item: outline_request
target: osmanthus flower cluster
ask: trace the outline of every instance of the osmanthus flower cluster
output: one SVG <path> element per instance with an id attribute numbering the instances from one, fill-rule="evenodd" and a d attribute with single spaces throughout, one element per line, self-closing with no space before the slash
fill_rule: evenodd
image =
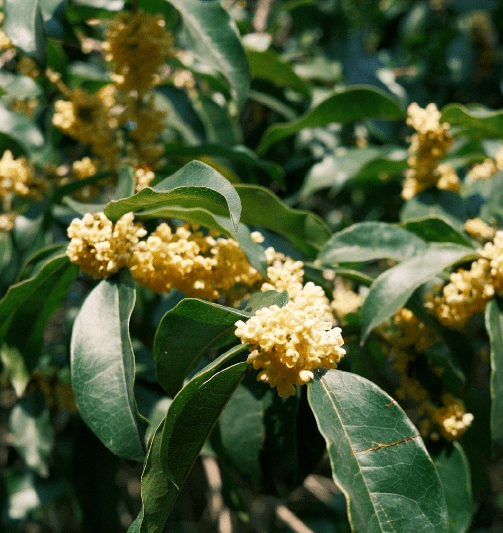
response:
<path id="1" fill-rule="evenodd" d="M 434 103 L 430 103 L 424 110 L 415 103 L 411 103 L 407 111 L 407 124 L 413 127 L 415 131 L 411 138 L 408 163 L 410 168 L 406 171 L 403 184 L 402 197 L 407 200 L 424 190 L 431 187 L 458 192 L 460 188 L 460 182 L 455 170 L 450 164 L 440 164 L 441 159 L 446 155 L 453 142 L 453 138 L 449 131 L 450 127 L 448 123 L 440 123 L 440 113 Z"/>
<path id="2" fill-rule="evenodd" d="M 451 274 L 449 283 L 443 287 L 441 294 L 427 294 L 425 305 L 438 319 L 443 325 L 455 329 L 461 329 L 470 317 L 477 313 L 483 312 L 488 301 L 496 295 L 501 295 L 503 291 L 503 231 L 497 231 L 492 241 L 486 243 L 483 249 L 479 251 L 481 258 L 472 263 L 469 270 L 461 269 Z"/>
<path id="3" fill-rule="evenodd" d="M 133 222 L 133 213 L 127 213 L 114 224 L 103 213 L 85 214 L 82 220 L 74 219 L 68 229 L 69 243 L 67 253 L 71 261 L 94 278 L 106 278 L 124 267 L 128 267 L 137 283 L 159 293 L 176 288 L 190 297 L 198 297 L 214 301 L 237 286 L 252 288 L 260 285 L 262 291 L 288 291 L 290 302 L 282 308 L 274 305 L 260 310 L 246 322 L 238 321 L 235 333 L 244 344 L 250 344 L 251 352 L 247 361 L 257 369 L 262 369 L 257 379 L 277 388 L 280 395 L 286 397 L 295 394 L 295 386 L 311 381 L 315 368 L 334 368 L 345 353 L 340 328 L 333 327 L 333 317 L 329 301 L 320 287 L 311 282 L 303 285 L 303 263 L 289 258 L 269 247 L 265 252 L 268 263 L 267 280 L 249 264 L 245 255 L 235 240 L 221 237 L 211 231 L 205 234 L 195 226 L 186 223 L 173 229 L 163 222 L 145 239 L 147 232 L 142 226 Z M 257 242 L 263 242 L 263 236 L 255 231 L 251 237 Z"/>
<path id="4" fill-rule="evenodd" d="M 383 349 L 392 359 L 392 367 L 397 371 L 400 387 L 395 391 L 395 395 L 398 400 L 410 399 L 417 403 L 417 411 L 420 416 L 419 428 L 422 435 L 436 441 L 440 434 L 449 441 L 456 440 L 468 429 L 474 418 L 471 413 L 466 413 L 463 402 L 449 393 L 444 393 L 439 400 L 435 401 L 432 395 L 412 372 L 412 366 L 417 356 L 422 356 L 426 350 L 441 341 L 440 336 L 408 309 L 402 308 L 395 314 L 390 323 L 384 325 L 379 328 L 378 332 L 384 341 L 382 345 Z M 443 372 L 443 368 L 430 365 L 430 371 L 440 377 Z"/>

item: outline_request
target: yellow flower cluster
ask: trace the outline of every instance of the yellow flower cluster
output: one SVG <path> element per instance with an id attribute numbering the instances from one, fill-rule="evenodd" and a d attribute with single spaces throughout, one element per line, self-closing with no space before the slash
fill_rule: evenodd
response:
<path id="1" fill-rule="evenodd" d="M 362 306 L 364 299 L 362 296 L 353 291 L 350 287 L 349 283 L 341 278 L 336 278 L 335 283 L 335 288 L 333 292 L 333 299 L 331 303 L 331 307 L 338 321 L 341 322 L 347 314 L 357 311 Z"/>
<path id="2" fill-rule="evenodd" d="M 119 89 L 125 92 L 136 91 L 140 96 L 150 90 L 159 80 L 158 71 L 166 58 L 172 55 L 172 35 L 166 31 L 164 17 L 160 15 L 153 15 L 139 10 L 133 13 L 129 12 L 122 12 L 110 23 L 103 46 L 105 53 L 105 60 L 114 64 L 115 71 L 112 75 L 113 80 Z"/>
<path id="3" fill-rule="evenodd" d="M 257 379 L 277 388 L 280 396 L 285 398 L 296 393 L 295 387 L 308 383 L 313 377 L 313 370 L 320 368 L 336 368 L 337 364 L 346 352 L 342 347 L 343 341 L 340 328 L 332 328 L 332 322 L 325 319 L 331 310 L 322 288 L 309 281 L 282 309 L 275 305 L 260 310 L 246 322 L 238 321 L 235 333 L 243 344 L 250 344 L 251 352 L 246 362 L 253 364 L 255 369 L 262 369 Z"/>
<path id="4" fill-rule="evenodd" d="M 467 172 L 467 177 L 473 180 L 487 179 L 493 176 L 500 171 L 503 170 L 503 148 L 496 155 L 494 159 L 487 158 L 481 163 L 475 165 Z"/>
<path id="5" fill-rule="evenodd" d="M 107 85 L 94 94 L 90 94 L 79 88 L 75 89 L 68 94 L 68 101 L 60 100 L 55 102 L 55 113 L 52 120 L 55 126 L 81 143 L 90 145 L 92 151 L 103 161 L 105 168 L 110 169 L 114 168 L 118 161 L 120 152 L 116 133 L 112 130 L 109 112 L 115 101 L 116 88 L 112 85 Z"/>
<path id="6" fill-rule="evenodd" d="M 464 403 L 459 399 L 454 397 L 452 394 L 447 393 L 442 396 L 443 407 L 435 407 L 431 402 L 426 402 L 420 409 L 422 413 L 427 415 L 427 418 L 422 421 L 420 428 L 422 434 L 430 434 L 431 440 L 438 440 L 438 433 L 450 442 L 459 439 L 471 425 L 474 419 L 473 413 L 466 413 Z"/>
<path id="7" fill-rule="evenodd" d="M 222 293 L 239 284 L 250 286 L 263 278 L 248 262 L 235 239 L 215 238 L 214 234 L 205 235 L 200 231 L 194 231 L 189 224 L 181 225 L 173 232 L 168 224 L 161 224 L 145 241 L 141 241 L 134 247 L 129 264 L 134 279 L 140 284 L 158 293 L 170 291 L 174 287 L 191 297 L 205 298 L 212 301 L 218 299 Z"/>
<path id="8" fill-rule="evenodd" d="M 12 47 L 12 43 L 3 30 L 0 29 L 0 51 L 8 49 Z M 4 15 L 1 11 L 0 14 L 0 25 L 3 23 L 4 19 Z"/>
<path id="9" fill-rule="evenodd" d="M 66 252 L 71 262 L 79 265 L 82 270 L 96 279 L 108 277 L 129 263 L 134 245 L 138 244 L 139 239 L 146 235 L 146 230 L 139 225 L 133 223 L 134 216 L 131 212 L 123 216 L 114 225 L 103 213 L 87 214 L 81 219 L 74 219 L 67 230 L 68 235 L 71 240 Z"/>
<path id="10" fill-rule="evenodd" d="M 495 230 L 489 226 L 489 225 L 480 218 L 468 219 L 464 224 L 463 228 L 471 237 L 483 243 L 493 240 L 495 236 Z"/>
<path id="11" fill-rule="evenodd" d="M 477 313 L 483 312 L 488 300 L 496 295 L 500 295 L 503 291 L 503 231 L 497 231 L 492 242 L 487 242 L 483 249 L 479 251 L 481 258 L 473 262 L 469 270 L 462 269 L 450 275 L 450 281 L 443 289 L 441 295 L 428 295 L 425 304 L 443 325 L 456 329 L 462 328 L 470 317 Z"/>
<path id="12" fill-rule="evenodd" d="M 280 396 L 285 397 L 295 394 L 295 387 L 308 383 L 313 377 L 313 370 L 320 367 L 329 369 L 335 368 L 345 352 L 340 328 L 333 328 L 330 304 L 324 293 L 322 288 L 310 282 L 303 286 L 303 263 L 292 259 L 277 252 L 272 248 L 268 248 L 265 253 L 268 261 L 267 280 L 261 287 L 262 291 L 272 290 L 288 292 L 290 300 L 282 309 L 275 305 L 257 311 L 256 315 L 245 322 L 241 321 L 236 322 L 237 328 L 235 332 L 243 344 L 250 344 L 251 352 L 247 360 L 256 369 L 262 369 L 257 379 L 277 388 Z"/>
<path id="13" fill-rule="evenodd" d="M 40 192 L 40 184 L 36 181 L 34 168 L 25 157 L 15 159 L 11 151 L 6 150 L 0 160 L 0 199 L 11 193 L 18 196 L 34 198 L 38 196 Z"/>
<path id="14" fill-rule="evenodd" d="M 431 103 L 424 109 L 420 108 L 416 103 L 412 103 L 407 110 L 408 115 L 407 124 L 413 127 L 416 131 L 412 136 L 408 162 L 409 168 L 406 172 L 403 184 L 402 197 L 407 200 L 425 189 L 432 187 L 459 192 L 459 179 L 453 167 L 446 164 L 440 165 L 440 160 L 445 156 L 453 141 L 452 137 L 449 132 L 449 123 L 440 124 L 440 113 L 435 104 Z"/>
<path id="15" fill-rule="evenodd" d="M 145 164 L 137 166 L 135 170 L 135 191 L 137 192 L 149 186 L 154 179 L 155 175 L 151 168 L 150 168 Z"/>

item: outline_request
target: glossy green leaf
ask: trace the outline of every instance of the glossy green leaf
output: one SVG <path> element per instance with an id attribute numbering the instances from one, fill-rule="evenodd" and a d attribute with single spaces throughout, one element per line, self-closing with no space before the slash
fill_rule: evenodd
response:
<path id="1" fill-rule="evenodd" d="M 253 185 L 235 185 L 241 201 L 242 209 L 241 219 L 242 223 L 259 225 L 286 237 L 300 251 L 309 257 L 314 258 L 330 236 L 331 232 L 322 220 L 317 216 L 307 211 L 292 209 L 284 203 L 273 193 L 264 187 Z"/>
<path id="2" fill-rule="evenodd" d="M 442 110 L 440 121 L 449 123 L 453 125 L 464 127 L 466 133 L 473 136 L 501 138 L 503 129 L 503 110 L 494 111 L 480 107 L 474 107 L 471 109 L 463 105 L 454 103 L 446 105 Z"/>
<path id="3" fill-rule="evenodd" d="M 240 145 L 229 147 L 208 143 L 195 146 L 165 145 L 164 155 L 168 157 L 170 156 L 181 157 L 187 156 L 192 157 L 198 157 L 204 155 L 214 157 L 221 157 L 233 161 L 244 164 L 251 167 L 255 167 L 265 172 L 275 181 L 284 185 L 284 177 L 285 173 L 282 167 L 276 163 L 259 158 L 254 152 L 245 146 Z"/>
<path id="4" fill-rule="evenodd" d="M 397 311 L 404 306 L 415 289 L 447 268 L 459 262 L 475 258 L 474 250 L 466 247 L 449 243 L 442 244 L 438 243 L 431 243 L 426 250 L 387 270 L 376 278 L 369 291 L 361 310 L 362 341 L 368 336 L 372 329 L 390 317 Z"/>
<path id="5" fill-rule="evenodd" d="M 43 477 L 48 477 L 49 473 L 49 467 L 48 460 L 50 456 L 53 445 L 53 430 L 50 422 L 49 411 L 45 404 L 44 399 L 38 395 L 24 397 L 17 402 L 10 413 L 9 424 L 14 440 L 13 444 L 27 466 L 39 475 Z"/>
<path id="6" fill-rule="evenodd" d="M 42 89 L 38 83 L 28 76 L 13 73 L 3 70 L 5 71 L 0 71 L 0 87 L 8 94 L 16 98 L 25 99 L 38 97 L 42 94 Z"/>
<path id="7" fill-rule="evenodd" d="M 258 155 L 264 155 L 272 145 L 287 137 L 293 135 L 303 129 L 324 126 L 334 122 L 344 123 L 355 122 L 371 118 L 379 118 L 389 120 L 399 120 L 404 118 L 404 112 L 395 100 L 382 90 L 369 86 L 349 86 L 327 98 L 294 121 L 283 124 L 274 124 L 267 129 L 260 141 L 257 151 Z"/>
<path id="8" fill-rule="evenodd" d="M 247 363 L 237 363 L 218 372 L 219 368 L 230 361 L 238 354 L 246 350 L 246 346 L 241 345 L 228 351 L 191 379 L 173 401 L 164 420 L 157 429 L 150 446 L 145 463 L 141 482 L 142 510 L 128 532 L 155 533 L 162 533 L 166 521 L 180 490 L 202 447 L 228 400 L 248 369 Z"/>
<path id="9" fill-rule="evenodd" d="M 72 384 L 79 412 L 82 418 L 108 449 L 120 456 L 127 459 L 143 461 L 144 455 L 141 432 L 139 424 L 133 390 L 134 370 L 134 355 L 129 334 L 129 323 L 135 300 L 135 286 L 130 274 L 126 271 L 119 277 L 102 280 L 87 297 L 74 323 L 71 342 L 71 362 Z"/>
<path id="10" fill-rule="evenodd" d="M 246 320 L 259 308 L 275 304 L 283 307 L 288 301 L 287 294 L 270 291 L 266 293 L 259 293 L 248 306 L 249 311 L 243 311 L 196 299 L 184 299 L 172 309 L 167 312 L 160 321 L 154 340 L 154 358 L 156 362 L 156 372 L 159 383 L 164 388 L 168 395 L 173 396 L 181 389 L 184 380 L 190 371 L 195 368 L 203 356 L 212 348 L 220 348 L 237 340 L 234 334 L 235 328 L 235 322 L 239 320 Z M 180 332 L 188 332 L 181 336 Z"/>
<path id="11" fill-rule="evenodd" d="M 223 215 L 229 214 L 235 231 L 239 221 L 241 210 L 241 202 L 235 190 L 227 180 L 211 167 L 198 161 L 192 161 L 177 172 L 154 186 L 145 188 L 130 198 L 110 202 L 105 210 L 105 214 L 112 220 L 117 220 L 126 213 L 131 211 L 135 212 L 141 209 L 168 206 L 179 206 L 187 208 L 196 207 L 206 209 L 216 214 Z"/>
<path id="12" fill-rule="evenodd" d="M 6 0 L 3 8 L 5 16 L 5 20 L 3 24 L 3 29 L 13 44 L 23 52 L 31 57 L 41 65 L 45 63 L 46 56 L 45 35 L 44 23 L 39 5 L 39 0 Z"/>
<path id="13" fill-rule="evenodd" d="M 439 455 L 433 458 L 442 484 L 447 506 L 449 524 L 448 533 L 466 533 L 470 526 L 472 519 L 473 502 L 472 497 L 470 470 L 468 461 L 461 446 L 458 442 L 454 442 L 451 446 L 446 446 Z"/>
<path id="14" fill-rule="evenodd" d="M 487 303 L 485 319 L 486 321 L 486 328 L 490 339 L 491 347 L 491 375 L 490 382 L 491 404 L 491 428 L 493 444 L 498 448 L 503 447 L 503 306 L 500 301 L 493 299 Z"/>
<path id="15" fill-rule="evenodd" d="M 328 266 L 338 263 L 368 261 L 376 259 L 387 258 L 403 261 L 425 250 L 427 246 L 423 239 L 404 229 L 397 226 L 382 222 L 362 222 L 351 226 L 333 235 L 326 243 L 317 258 L 322 264 Z"/>
<path id="16" fill-rule="evenodd" d="M 442 217 L 451 223 L 451 225 L 460 229 L 467 218 L 466 208 L 462 197 L 451 191 L 432 189 L 420 192 L 405 203 L 400 213 L 400 220 L 403 222 L 414 219 L 432 216 Z"/>
<path id="17" fill-rule="evenodd" d="M 242 106 L 246 100 L 250 84 L 248 65 L 246 56 L 233 21 L 217 0 L 166 0 L 180 12 L 189 39 L 189 45 L 203 62 L 210 65 L 223 74 L 229 82 L 238 106 Z"/>
<path id="18" fill-rule="evenodd" d="M 310 92 L 308 86 L 295 72 L 292 67 L 280 59 L 276 53 L 271 50 L 261 51 L 250 49 L 246 49 L 246 54 L 248 59 L 251 75 L 255 78 L 265 80 L 280 88 L 290 88 L 295 90 L 304 96 L 309 98 Z"/>
<path id="19" fill-rule="evenodd" d="M 464 234 L 445 217 L 438 215 L 433 215 L 414 219 L 409 219 L 402 223 L 402 227 L 415 234 L 425 241 L 430 242 L 449 242 L 459 244 L 466 246 L 472 246 L 471 240 Z"/>
<path id="20" fill-rule="evenodd" d="M 438 474 L 416 429 L 396 402 L 373 383 L 357 375 L 335 370 L 327 371 L 321 378 L 316 377 L 308 386 L 308 397 L 320 430 L 326 441 L 334 479 L 346 496 L 348 512 L 353 531 L 369 533 L 393 533 L 400 532 L 445 533 L 447 529 L 447 517 L 446 504 Z"/>
<path id="21" fill-rule="evenodd" d="M 69 285 L 76 277 L 78 270 L 76 265 L 71 264 L 67 256 L 63 254 L 50 259 L 39 269 L 35 276 L 12 285 L 6 294 L 0 302 L 0 343 L 2 354 L 2 361 L 7 367 L 17 393 L 21 394 L 25 387 L 31 371 L 35 368 L 43 346 L 43 336 L 45 327 L 49 319 L 62 303 Z"/>
<path id="22" fill-rule="evenodd" d="M 35 123 L 27 117 L 18 113 L 13 112 L 6 109 L 0 105 L 0 132 L 13 139 L 20 145 L 25 152 L 33 158 L 36 163 L 44 157 L 44 145 L 45 141 L 41 131 Z"/>

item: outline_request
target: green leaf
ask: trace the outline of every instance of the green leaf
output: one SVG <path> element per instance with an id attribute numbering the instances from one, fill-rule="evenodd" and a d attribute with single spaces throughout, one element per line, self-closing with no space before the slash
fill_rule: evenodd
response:
<path id="1" fill-rule="evenodd" d="M 13 44 L 23 52 L 31 57 L 41 65 L 45 64 L 46 57 L 45 36 L 44 22 L 42 16 L 39 5 L 39 0 L 6 0 L 3 8 L 5 16 L 5 20 L 3 24 L 3 29 Z"/>
<path id="2" fill-rule="evenodd" d="M 440 121 L 449 123 L 453 125 L 464 127 L 464 133 L 478 137 L 490 137 L 501 138 L 503 129 L 503 110 L 493 111 L 480 107 L 474 107 L 470 109 L 460 104 L 456 104 L 452 103 L 445 106 L 442 110 Z"/>
<path id="3" fill-rule="evenodd" d="M 141 209 L 166 206 L 179 206 L 189 208 L 194 207 L 203 208 L 216 214 L 223 215 L 229 214 L 235 231 L 236 231 L 241 211 L 241 202 L 235 190 L 227 180 L 211 167 L 198 161 L 192 161 L 170 177 L 165 179 L 152 188 L 148 187 L 129 198 L 110 202 L 105 210 L 106 216 L 112 220 L 116 221 L 124 214 L 131 211 L 135 212 Z"/>
<path id="4" fill-rule="evenodd" d="M 491 374 L 490 383 L 491 405 L 491 426 L 492 440 L 495 447 L 499 448 L 503 447 L 503 305 L 499 300 L 493 299 L 487 303 L 485 318 L 486 322 L 486 328 L 490 339 L 491 347 Z"/>
<path id="5" fill-rule="evenodd" d="M 353 531 L 371 533 L 419 532 L 443 533 L 447 532 L 447 514 L 445 500 L 438 474 L 416 429 L 396 402 L 373 383 L 357 375 L 337 370 L 327 371 L 321 378 L 315 378 L 308 386 L 308 397 L 320 430 L 326 441 L 334 479 L 346 496 L 348 512 Z"/>
<path id="6" fill-rule="evenodd" d="M 48 477 L 49 473 L 48 461 L 53 445 L 53 433 L 48 410 L 42 397 L 37 395 L 23 398 L 17 402 L 10 413 L 9 426 L 14 438 L 14 446 L 28 467 L 43 477 Z"/>
<path id="7" fill-rule="evenodd" d="M 2 361 L 7 367 L 18 395 L 23 392 L 30 374 L 37 364 L 43 345 L 44 330 L 48 320 L 59 307 L 65 296 L 69 285 L 76 277 L 78 270 L 76 265 L 71 264 L 67 256 L 63 254 L 52 258 L 42 266 L 36 275 L 11 286 L 4 297 L 0 302 L 0 346 L 2 346 Z"/>
<path id="8" fill-rule="evenodd" d="M 303 129 L 324 126 L 334 122 L 344 123 L 355 122 L 371 118 L 379 118 L 389 120 L 398 120 L 404 118 L 404 112 L 396 101 L 384 91 L 370 86 L 351 86 L 345 88 L 329 97 L 297 119 L 284 124 L 274 124 L 267 129 L 260 141 L 257 151 L 258 155 L 264 155 L 272 145 L 287 137 L 293 135 Z"/>
<path id="9" fill-rule="evenodd" d="M 159 383 L 166 391 L 169 396 L 174 396 L 181 389 L 184 380 L 190 371 L 195 368 L 203 356 L 212 348 L 220 348 L 236 341 L 235 330 L 235 322 L 239 320 L 247 320 L 258 309 L 276 304 L 282 308 L 288 301 L 288 296 L 284 293 L 278 293 L 274 291 L 270 291 L 263 293 L 259 293 L 249 299 L 246 311 L 234 309 L 217 304 L 195 299 L 184 299 L 164 315 L 159 324 L 154 340 L 154 358 L 156 362 L 156 372 Z M 186 332 L 183 336 L 179 332 Z"/>
<path id="10" fill-rule="evenodd" d="M 44 145 L 45 141 L 41 131 L 35 123 L 27 117 L 18 113 L 12 112 L 0 105 L 0 132 L 13 139 L 20 145 L 27 155 L 31 156 L 33 162 L 40 162 L 44 156 Z"/>
<path id="11" fill-rule="evenodd" d="M 234 333 L 236 320 L 247 320 L 251 315 L 245 312 L 197 299 L 184 299 L 165 314 L 161 320 L 157 329 L 154 341 L 154 358 L 156 362 L 156 374 L 160 385 L 164 388 L 168 395 L 173 397 L 181 389 L 184 379 L 192 369 L 196 367 L 203 356 L 212 348 L 220 348 L 236 340 Z"/>
<path id="12" fill-rule="evenodd" d="M 466 533 L 470 526 L 472 519 L 472 513 L 473 505 L 469 464 L 462 447 L 458 442 L 454 442 L 452 446 L 446 446 L 439 455 L 433 458 L 442 484 L 446 501 L 449 521 L 449 533 Z"/>
<path id="13" fill-rule="evenodd" d="M 143 461 L 144 453 L 133 390 L 134 370 L 134 355 L 129 334 L 129 323 L 135 300 L 135 292 L 134 283 L 129 273 L 125 271 L 120 277 L 102 280 L 87 297 L 74 323 L 71 342 L 71 362 L 72 384 L 79 412 L 82 418 L 108 449 L 125 459 Z"/>
<path id="14" fill-rule="evenodd" d="M 423 240 L 405 229 L 383 222 L 362 222 L 351 226 L 333 235 L 327 242 L 319 254 L 317 259 L 324 265 L 330 266 L 337 263 L 369 261 L 374 259 L 389 258 L 401 261 L 412 257 L 418 253 L 425 250 L 427 246 Z"/>
<path id="15" fill-rule="evenodd" d="M 8 94 L 16 98 L 24 99 L 40 97 L 43 91 L 39 84 L 29 77 L 24 75 L 15 74 L 7 71 L 0 71 L 0 87 Z"/>
<path id="16" fill-rule="evenodd" d="M 429 189 L 421 192 L 413 197 L 404 204 L 401 210 L 399 219 L 403 222 L 413 219 L 431 216 L 436 216 L 441 217 L 450 222 L 453 227 L 461 229 L 463 224 L 467 218 L 466 208 L 462 197 L 451 191 L 433 189 Z"/>
<path id="17" fill-rule="evenodd" d="M 433 215 L 407 220 L 401 224 L 402 227 L 415 234 L 425 241 L 430 242 L 449 242 L 459 244 L 466 246 L 472 246 L 471 240 L 459 231 L 458 227 L 454 226 L 447 218 L 439 215 Z"/>
<path id="18" fill-rule="evenodd" d="M 424 283 L 455 263 L 475 258 L 474 250 L 460 245 L 431 243 L 426 250 L 409 259 L 387 270 L 376 278 L 369 291 L 361 310 L 362 340 L 363 342 L 372 330 L 372 329 L 390 317 L 404 305 L 415 290 Z"/>
<path id="19" fill-rule="evenodd" d="M 164 155 L 167 157 L 171 156 L 178 157 L 190 156 L 191 157 L 198 157 L 204 155 L 215 157 L 221 157 L 233 161 L 239 162 L 251 167 L 255 167 L 267 173 L 271 179 L 283 185 L 285 172 L 281 166 L 274 162 L 258 158 L 254 152 L 245 146 L 239 145 L 229 147 L 208 143 L 195 146 L 165 145 Z"/>
<path id="20" fill-rule="evenodd" d="M 241 221 L 247 224 L 256 224 L 275 232 L 285 237 L 301 252 L 310 258 L 314 258 L 330 236 L 331 232 L 322 220 L 317 216 L 307 211 L 292 209 L 280 200 L 274 193 L 263 187 L 255 185 L 235 185 L 240 198 L 242 206 Z"/>
<path id="21" fill-rule="evenodd" d="M 265 80 L 280 88 L 290 88 L 295 90 L 307 98 L 311 95 L 307 85 L 295 72 L 290 65 L 280 59 L 276 53 L 271 50 L 261 51 L 250 49 L 246 49 L 246 54 L 248 59 L 251 75 L 255 78 Z"/>
<path id="22" fill-rule="evenodd" d="M 171 404 L 166 417 L 156 430 L 145 463 L 141 481 L 142 509 L 129 531 L 145 533 L 162 533 L 166 521 L 180 490 L 202 447 L 228 400 L 248 369 L 247 363 L 237 363 L 215 374 L 216 370 L 247 348 L 242 345 L 230 350 L 206 367 L 189 382 L 176 397 Z"/>
<path id="23" fill-rule="evenodd" d="M 187 34 L 189 45 L 203 62 L 210 65 L 223 74 L 230 84 L 234 96 L 239 107 L 243 105 L 247 98 L 250 80 L 247 59 L 235 26 L 229 15 L 223 8 L 218 0 L 167 0 L 178 10 L 182 18 Z"/>

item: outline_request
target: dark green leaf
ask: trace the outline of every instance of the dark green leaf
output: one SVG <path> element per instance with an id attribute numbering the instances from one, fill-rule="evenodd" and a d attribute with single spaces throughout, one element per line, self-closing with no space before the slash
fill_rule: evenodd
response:
<path id="1" fill-rule="evenodd" d="M 180 390 L 187 375 L 210 349 L 224 346 L 236 340 L 234 333 L 236 320 L 246 320 L 252 315 L 248 313 L 197 299 L 184 299 L 164 315 L 159 324 L 154 341 L 154 358 L 156 362 L 156 372 L 158 380 L 169 396 L 174 396 Z"/>
<path id="2" fill-rule="evenodd" d="M 460 104 L 447 104 L 444 108 L 443 107 L 440 121 L 449 123 L 458 126 L 463 126 L 466 133 L 472 136 L 501 138 L 503 129 L 503 110 L 494 111 L 480 107 L 476 107 L 470 109 Z"/>
<path id="3" fill-rule="evenodd" d="M 30 372 L 35 368 L 42 349 L 44 330 L 48 320 L 61 304 L 66 294 L 68 287 L 77 275 L 78 267 L 70 263 L 66 255 L 60 255 L 52 258 L 43 265 L 35 276 L 12 285 L 0 303 L 0 343 L 2 354 L 2 360 L 8 370 L 17 393 L 21 395 L 26 385 Z"/>
<path id="4" fill-rule="evenodd" d="M 245 363 L 237 363 L 215 374 L 218 368 L 230 361 L 237 354 L 245 350 L 247 346 L 238 346 L 221 356 L 191 379 L 173 401 L 164 420 L 157 429 L 150 446 L 145 463 L 141 481 L 142 495 L 142 510 L 130 529 L 129 533 L 162 533 L 166 521 L 179 492 L 203 445 L 229 398 L 243 377 L 248 367 Z"/>
<path id="5" fill-rule="evenodd" d="M 256 78 L 265 80 L 280 88 L 292 88 L 306 97 L 310 97 L 310 92 L 308 87 L 304 81 L 295 73 L 291 66 L 281 60 L 276 53 L 271 50 L 261 51 L 246 48 L 246 52 L 252 76 Z"/>
<path id="6" fill-rule="evenodd" d="M 241 222 L 248 224 L 256 224 L 286 237 L 300 251 L 309 257 L 314 258 L 330 236 L 330 231 L 323 221 L 317 216 L 307 211 L 297 210 L 290 208 L 273 193 L 266 188 L 254 185 L 235 185 L 241 201 L 242 207 Z"/>
<path id="7" fill-rule="evenodd" d="M 241 202 L 235 190 L 227 180 L 211 167 L 198 161 L 192 161 L 177 172 L 151 188 L 145 188 L 130 198 L 110 202 L 105 210 L 105 214 L 112 220 L 117 220 L 123 215 L 128 212 L 147 208 L 169 206 L 179 206 L 187 208 L 192 208 L 196 207 L 206 209 L 216 214 L 223 215 L 229 214 L 234 228 L 236 231 L 241 211 Z"/>
<path id="8" fill-rule="evenodd" d="M 13 44 L 23 52 L 31 57 L 40 64 L 44 66 L 46 58 L 45 33 L 43 20 L 39 5 L 39 0 L 6 0 L 4 6 L 5 20 L 3 24 L 3 29 Z"/>
<path id="9" fill-rule="evenodd" d="M 237 30 L 233 22 L 218 0 L 167 0 L 179 11 L 189 38 L 189 44 L 200 57 L 202 61 L 212 66 L 224 75 L 229 82 L 239 107 L 246 101 L 249 87 L 249 75 L 247 59 L 239 38 Z"/>
<path id="10" fill-rule="evenodd" d="M 445 500 L 438 474 L 416 429 L 396 402 L 373 383 L 359 376 L 337 370 L 327 371 L 321 378 L 315 378 L 308 386 L 308 397 L 320 430 L 326 440 L 334 479 L 346 496 L 349 517 L 354 531 L 369 533 L 420 532 L 443 533 L 447 532 L 447 514 Z"/>
<path id="11" fill-rule="evenodd" d="M 368 336 L 372 329 L 390 317 L 397 311 L 404 306 L 415 289 L 447 268 L 459 262 L 475 258 L 474 250 L 460 245 L 431 243 L 426 250 L 411 258 L 387 270 L 378 277 L 372 285 L 361 310 L 362 341 Z"/>
<path id="12" fill-rule="evenodd" d="M 119 456 L 133 460 L 143 461 L 144 453 L 133 390 L 134 370 L 134 357 L 129 334 L 129 321 L 134 306 L 135 296 L 134 282 L 127 271 L 118 278 L 102 280 L 93 290 L 85 301 L 74 323 L 71 344 L 71 361 L 72 383 L 79 412 L 85 422 L 100 439 L 106 447 Z"/>
<path id="13" fill-rule="evenodd" d="M 427 245 L 423 240 L 412 233 L 397 226 L 382 222 L 362 222 L 351 226 L 333 235 L 326 243 L 317 258 L 323 265 L 329 266 L 337 263 L 366 261 L 384 258 L 389 258 L 401 261 L 410 258 L 426 249 Z"/>
<path id="14" fill-rule="evenodd" d="M 462 447 L 455 441 L 452 446 L 446 447 L 443 450 L 434 460 L 443 488 L 446 501 L 449 520 L 449 533 L 466 533 L 470 526 L 472 519 L 472 513 L 473 505 L 470 474 L 469 464 Z"/>
<path id="15" fill-rule="evenodd" d="M 448 219 L 439 215 L 432 215 L 414 219 L 409 219 L 401 224 L 407 230 L 417 235 L 422 239 L 428 242 L 449 242 L 459 244 L 466 246 L 472 246 L 471 240 L 459 231 L 458 227 L 454 226 Z"/>
<path id="16" fill-rule="evenodd" d="M 258 155 L 264 155 L 272 145 L 287 137 L 292 135 L 305 128 L 324 126 L 334 122 L 344 123 L 355 122 L 370 118 L 380 118 L 388 120 L 398 120 L 404 118 L 404 112 L 395 100 L 382 90 L 369 86 L 350 86 L 334 94 L 323 101 L 294 121 L 283 124 L 275 124 L 269 127 L 264 134 L 257 149 Z"/>
<path id="17" fill-rule="evenodd" d="M 466 208 L 462 197 L 451 191 L 433 189 L 429 189 L 419 193 L 406 202 L 401 210 L 399 219 L 403 222 L 408 220 L 430 216 L 438 216 L 447 219 L 453 226 L 461 229 L 462 224 L 467 219 Z"/>
<path id="18" fill-rule="evenodd" d="M 225 103 L 218 103 L 208 96 L 204 94 L 200 93 L 194 103 L 194 107 L 205 127 L 206 139 L 212 143 L 223 144 L 228 146 L 232 146 L 241 142 L 241 134 L 237 127 L 236 121 L 231 117 L 229 104 Z"/>
<path id="19" fill-rule="evenodd" d="M 486 308 L 486 328 L 489 335 L 491 346 L 491 375 L 490 382 L 491 404 L 491 424 L 492 440 L 495 446 L 499 448 L 503 446 L 503 305 L 497 300 L 491 299 Z"/>

